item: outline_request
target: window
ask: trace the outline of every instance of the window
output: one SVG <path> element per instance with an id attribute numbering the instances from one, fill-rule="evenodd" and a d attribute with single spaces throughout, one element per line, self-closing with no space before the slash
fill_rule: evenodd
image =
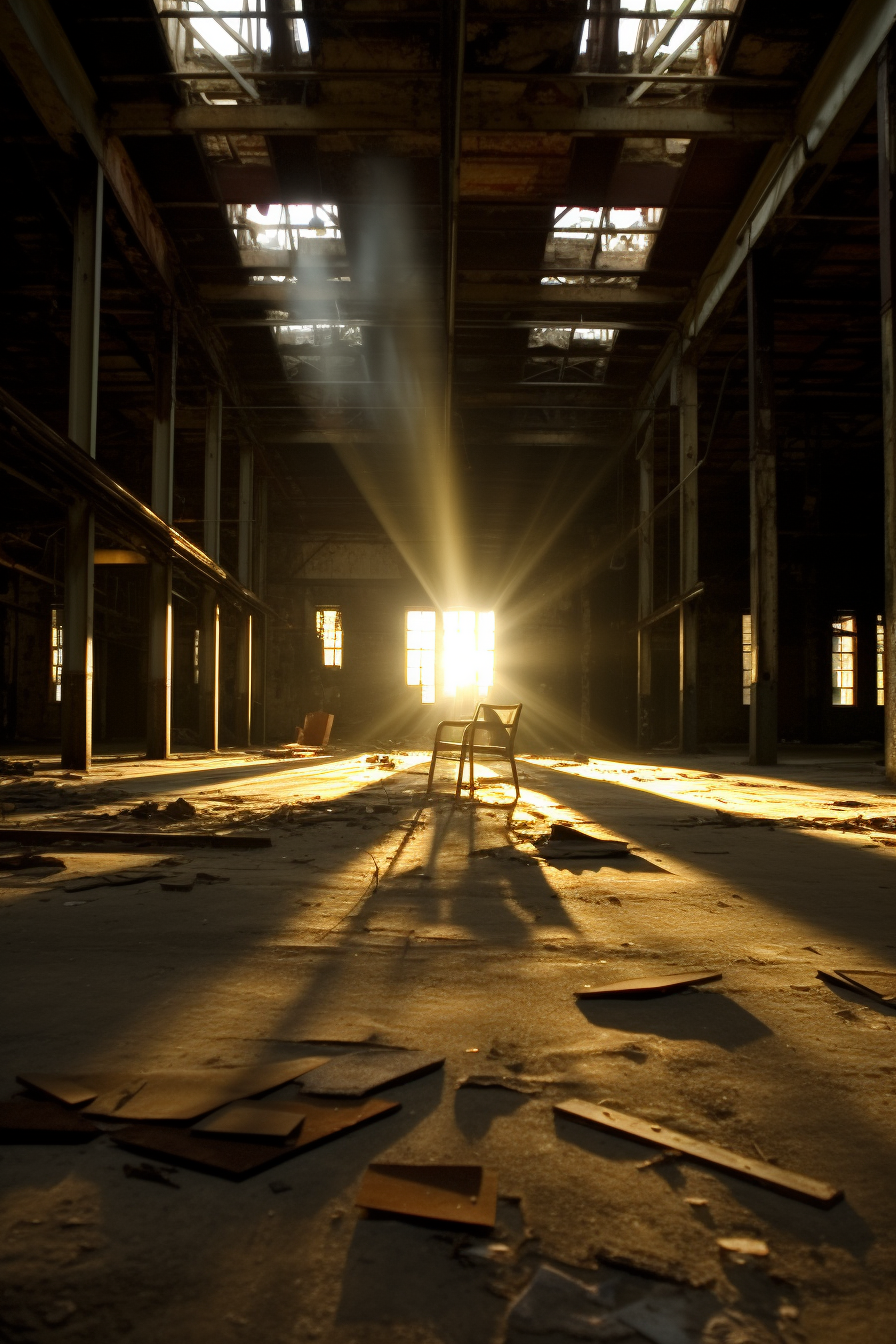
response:
<path id="1" fill-rule="evenodd" d="M 318 636 L 321 640 L 323 661 L 323 666 L 339 668 L 342 666 L 342 651 L 343 647 L 341 610 L 333 608 L 319 608 L 316 613 L 316 627 Z"/>
<path id="2" fill-rule="evenodd" d="M 63 641 L 63 607 L 51 607 L 51 653 L 50 676 L 50 697 L 52 702 L 60 703 L 62 699 Z"/>
<path id="3" fill-rule="evenodd" d="M 409 610 L 407 614 L 406 633 L 407 685 L 421 688 L 421 703 L 432 704 L 435 700 L 435 668 L 436 614 L 434 610 Z"/>
<path id="4" fill-rule="evenodd" d="M 877 706 L 883 706 L 885 702 L 884 659 L 884 640 L 885 628 L 882 614 L 878 615 L 876 626 L 876 700 Z"/>
<path id="5" fill-rule="evenodd" d="M 752 666 L 752 623 L 750 614 L 744 614 L 742 618 L 742 701 L 744 705 L 750 705 L 751 701 Z"/>
<path id="6" fill-rule="evenodd" d="M 832 705 L 837 706 L 854 706 L 855 700 L 856 621 L 854 616 L 843 614 L 833 624 L 832 647 Z"/>
<path id="7" fill-rule="evenodd" d="M 443 619 L 443 661 L 444 691 L 446 695 L 454 695 L 459 688 L 474 687 L 481 698 L 487 695 L 494 680 L 495 617 L 493 612 L 479 612 L 464 610 L 445 611 Z"/>

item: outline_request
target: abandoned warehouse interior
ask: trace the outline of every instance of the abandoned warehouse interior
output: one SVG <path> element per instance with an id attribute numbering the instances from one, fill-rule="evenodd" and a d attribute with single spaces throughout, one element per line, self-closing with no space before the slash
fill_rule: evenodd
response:
<path id="1" fill-rule="evenodd" d="M 892 1332 L 896 856 L 896 334 L 893 323 L 896 145 L 896 3 L 872 0 L 787 5 L 748 0 L 0 0 L 3 322 L 0 344 L 0 913 L 5 970 L 0 1118 L 0 1339 L 329 1341 L 333 1344 L 482 1344 L 576 1338 L 676 1344 L 885 1344 Z M 465 759 L 429 760 L 439 723 L 458 739 L 479 705 L 498 706 Z"/>

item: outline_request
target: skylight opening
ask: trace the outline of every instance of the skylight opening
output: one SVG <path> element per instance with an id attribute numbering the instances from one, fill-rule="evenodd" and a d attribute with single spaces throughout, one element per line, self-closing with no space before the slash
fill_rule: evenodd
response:
<path id="1" fill-rule="evenodd" d="M 235 0 L 203 0 L 158 0 L 158 9 L 163 18 L 168 10 L 178 11 L 178 21 L 187 20 L 183 26 L 185 37 L 183 53 L 187 59 L 206 56 L 208 50 L 228 58 L 252 58 L 257 55 L 269 53 L 271 44 L 269 27 L 262 14 L 253 14 L 244 3 L 245 13 L 233 18 L 234 11 L 239 7 Z M 290 23 L 298 51 L 304 53 L 309 51 L 307 27 L 304 18 L 297 17 Z M 294 0 L 293 9 L 300 16 L 303 7 L 301 0 Z M 208 11 L 213 11 L 229 17 L 217 19 Z M 195 42 L 191 28 L 200 41 Z"/>
<path id="2" fill-rule="evenodd" d="M 275 337 L 279 344 L 289 346 L 303 346 L 326 347 L 339 344 L 358 346 L 362 344 L 361 327 L 352 325 L 331 323 L 314 323 L 310 324 L 285 324 L 274 327 Z"/>
<path id="3" fill-rule="evenodd" d="M 272 251 L 300 252 L 317 250 L 316 245 L 324 244 L 323 251 L 331 253 L 333 243 L 342 240 L 337 207 L 333 205 L 293 204 L 252 205 L 230 206 L 231 224 L 240 247 Z"/>
<path id="4" fill-rule="evenodd" d="M 563 326 L 540 326 L 530 328 L 528 343 L 530 349 L 548 346 L 563 350 L 578 347 L 598 347 L 602 353 L 611 351 L 619 331 L 613 328 L 602 328 Z"/>
<path id="5" fill-rule="evenodd" d="M 555 207 L 554 227 L 546 245 L 544 265 L 598 272 L 602 270 L 639 270 L 643 269 L 663 220 L 664 210 L 660 207 L 642 207 L 631 209 L 612 207 L 591 208 L 571 206 Z M 548 282 L 559 282 L 557 277 L 546 277 Z"/>

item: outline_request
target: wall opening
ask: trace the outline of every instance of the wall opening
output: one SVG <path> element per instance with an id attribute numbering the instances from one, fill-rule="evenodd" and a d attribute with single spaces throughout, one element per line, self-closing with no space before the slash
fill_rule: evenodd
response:
<path id="1" fill-rule="evenodd" d="M 411 687 L 420 687 L 422 704 L 431 704 L 435 702 L 436 634 L 436 614 L 434 610 L 408 610 L 406 620 L 406 684 Z"/>
<path id="2" fill-rule="evenodd" d="M 832 705 L 837 706 L 855 706 L 856 638 L 856 620 L 854 616 L 842 612 L 833 624 L 832 643 Z"/>
<path id="3" fill-rule="evenodd" d="M 341 609 L 336 608 L 318 608 L 316 614 L 316 631 L 321 642 L 323 667 L 341 668 L 343 655 L 343 638 Z"/>

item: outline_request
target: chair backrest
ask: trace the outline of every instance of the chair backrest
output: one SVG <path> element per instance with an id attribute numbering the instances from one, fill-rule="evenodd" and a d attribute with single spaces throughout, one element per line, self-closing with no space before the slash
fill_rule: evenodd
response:
<path id="1" fill-rule="evenodd" d="M 522 709 L 522 703 L 511 705 L 495 705 L 481 702 L 477 705 L 473 722 L 489 724 L 489 744 L 512 749 Z"/>

